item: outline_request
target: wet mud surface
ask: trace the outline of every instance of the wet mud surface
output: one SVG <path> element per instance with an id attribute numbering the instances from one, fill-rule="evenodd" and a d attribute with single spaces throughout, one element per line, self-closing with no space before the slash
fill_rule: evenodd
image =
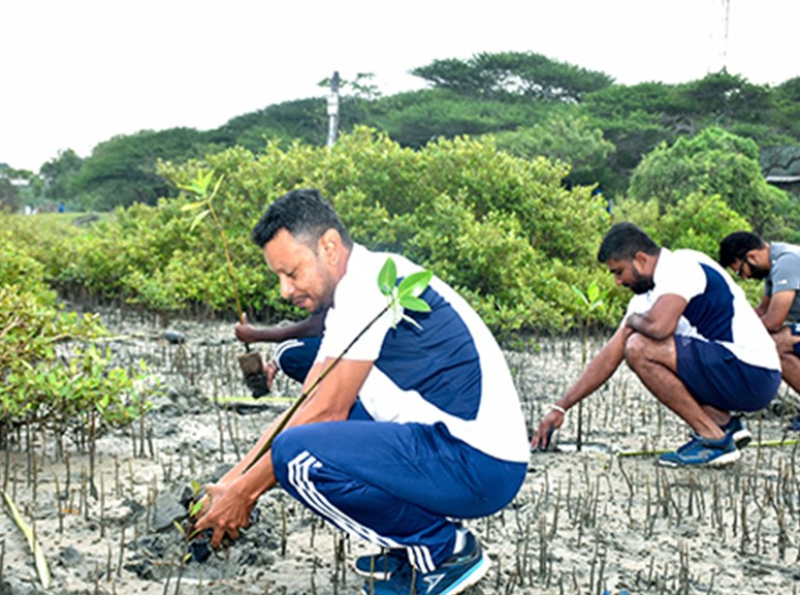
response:
<path id="1" fill-rule="evenodd" d="M 351 571 L 354 558 L 375 548 L 333 529 L 277 488 L 260 498 L 251 525 L 238 541 L 218 552 L 187 545 L 177 526 L 185 521 L 191 481 L 212 482 L 249 449 L 270 422 L 298 393 L 299 386 L 282 377 L 257 407 L 230 404 L 228 398 L 248 395 L 235 357 L 244 350 L 234 339 L 232 323 L 173 320 L 166 326 L 156 318 L 111 312 L 102 315 L 114 339 L 107 342 L 117 365 L 132 366 L 142 359 L 161 380 L 144 421 L 101 438 L 93 477 L 89 477 L 89 456 L 73 445 L 60 460 L 48 435 L 35 436 L 31 453 L 19 442 L 0 452 L 0 478 L 42 544 L 53 578 L 48 594 L 106 593 L 347 594 L 359 592 L 364 582 Z M 570 411 L 558 435 L 558 451 L 531 454 L 527 480 L 514 502 L 495 516 L 466 522 L 483 543 L 494 564 L 487 578 L 467 592 L 474 594 L 539 593 L 660 593 L 796 593 L 800 568 L 800 485 L 797 475 L 797 433 L 784 431 L 796 401 L 784 385 L 775 408 L 745 420 L 755 439 L 735 465 L 722 469 L 663 469 L 654 465 L 654 452 L 675 448 L 687 440 L 687 427 L 656 401 L 627 369 L 620 369 L 608 384 L 583 403 L 583 447 L 576 450 L 577 410 Z M 524 350 L 507 352 L 530 429 L 581 371 L 581 345 L 576 339 L 529 339 Z M 0 595 L 43 593 L 25 538 L 5 512 L 0 517 Z M 590 354 L 599 349 L 601 338 L 588 345 Z M 267 358 L 270 344 L 259 347 Z"/>

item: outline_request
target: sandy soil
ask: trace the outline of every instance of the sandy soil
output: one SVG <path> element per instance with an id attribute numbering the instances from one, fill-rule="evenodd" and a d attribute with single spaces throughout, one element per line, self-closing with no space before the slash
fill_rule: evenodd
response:
<path id="1" fill-rule="evenodd" d="M 288 401 L 277 398 L 256 409 L 219 408 L 216 397 L 246 395 L 235 356 L 243 350 L 233 339 L 231 324 L 159 320 L 117 313 L 103 315 L 109 330 L 121 336 L 109 343 L 122 366 L 144 359 L 163 381 L 144 423 L 144 440 L 140 424 L 101 438 L 94 476 L 89 478 L 89 456 L 72 445 L 61 461 L 49 436 L 34 436 L 31 457 L 23 443 L 0 452 L 0 482 L 35 529 L 54 577 L 48 593 L 69 594 L 122 593 L 357 594 L 363 583 L 351 570 L 353 558 L 374 548 L 327 526 L 279 489 L 261 497 L 251 529 L 228 549 L 200 561 L 182 562 L 188 549 L 174 523 L 183 519 L 190 480 L 213 481 L 246 450 Z M 722 470 L 666 470 L 654 466 L 652 451 L 674 448 L 685 441 L 687 429 L 669 411 L 657 404 L 629 371 L 620 369 L 612 380 L 583 405 L 584 446 L 576 452 L 577 410 L 572 410 L 559 434 L 559 452 L 531 454 L 528 478 L 515 501 L 498 515 L 467 523 L 483 542 L 494 563 L 489 575 L 470 594 L 542 593 L 597 594 L 627 590 L 631 593 L 797 593 L 800 555 L 800 483 L 797 476 L 797 434 L 783 431 L 793 407 L 778 407 L 746 420 L 756 438 L 736 465 Z M 508 352 L 530 427 L 580 373 L 581 345 L 575 340 L 531 339 L 524 351 Z M 6 513 L 0 516 L 0 595 L 43 593 L 25 539 Z M 273 389 L 272 397 L 297 395 L 297 386 L 282 378 Z M 182 333 L 186 342 L 176 345 L 164 339 L 166 329 Z M 789 402 L 792 395 L 782 386 L 780 403 Z M 652 452 L 631 457 L 631 451 Z"/>

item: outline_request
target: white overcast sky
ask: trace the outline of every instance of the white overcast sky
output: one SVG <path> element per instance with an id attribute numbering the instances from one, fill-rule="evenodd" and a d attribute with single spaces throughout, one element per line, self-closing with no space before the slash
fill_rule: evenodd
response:
<path id="1" fill-rule="evenodd" d="M 397 3 L 374 0 L 136 0 L 2 0 L 0 10 L 0 163 L 35 171 L 62 150 L 72 148 L 85 158 L 95 145 L 116 135 L 184 126 L 205 130 L 220 126 L 229 119 L 286 100 L 325 95 L 317 83 L 337 70 L 348 81 L 361 72 L 370 72 L 384 95 L 419 88 L 425 83 L 407 73 L 413 68 L 446 58 L 467 59 L 480 52 L 530 51 L 592 70 L 603 71 L 624 85 L 653 80 L 674 83 L 692 81 L 724 67 L 754 83 L 775 85 L 800 75 L 799 0 L 729 0 L 726 38 L 725 0 L 405 0 Z"/>

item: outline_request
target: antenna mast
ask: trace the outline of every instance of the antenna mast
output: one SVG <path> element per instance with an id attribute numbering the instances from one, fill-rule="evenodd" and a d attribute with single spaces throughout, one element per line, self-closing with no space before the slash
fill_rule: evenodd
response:
<path id="1" fill-rule="evenodd" d="M 727 55 L 729 31 L 730 2 L 731 0 L 722 0 L 724 11 L 724 31 L 723 35 L 722 62 L 722 70 L 727 71 Z"/>

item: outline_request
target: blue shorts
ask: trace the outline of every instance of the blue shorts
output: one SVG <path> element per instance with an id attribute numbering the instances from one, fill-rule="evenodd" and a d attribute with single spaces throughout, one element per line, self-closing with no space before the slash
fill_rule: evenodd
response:
<path id="1" fill-rule="evenodd" d="M 679 335 L 675 335 L 675 343 L 677 358 L 677 374 L 694 398 L 701 404 L 706 404 L 725 411 L 756 411 L 765 408 L 776 395 L 781 381 L 781 371 L 753 366 L 740 361 L 730 351 L 720 344 Z"/>
<path id="2" fill-rule="evenodd" d="M 795 323 L 790 325 L 791 333 L 794 336 L 800 336 L 800 323 Z M 793 351 L 796 356 L 800 357 L 800 340 L 793 345 Z"/>

